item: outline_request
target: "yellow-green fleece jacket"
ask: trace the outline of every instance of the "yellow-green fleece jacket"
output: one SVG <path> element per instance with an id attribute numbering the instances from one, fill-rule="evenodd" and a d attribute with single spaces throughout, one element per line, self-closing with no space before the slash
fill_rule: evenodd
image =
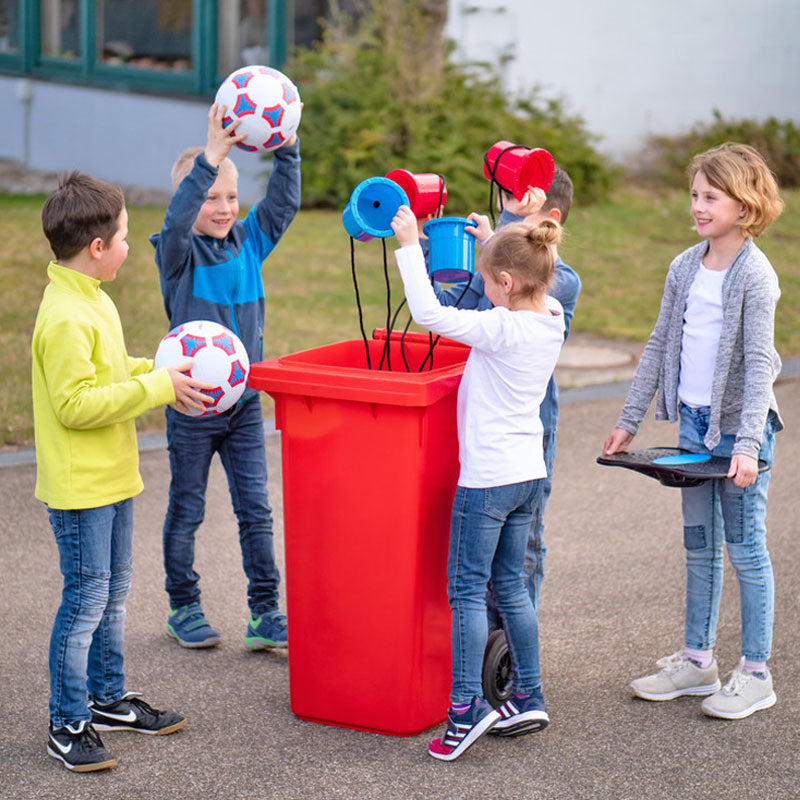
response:
<path id="1" fill-rule="evenodd" d="M 129 498 L 142 490 L 134 419 L 148 409 L 176 400 L 172 383 L 166 368 L 153 371 L 153 360 L 127 356 L 119 314 L 111 298 L 100 287 L 100 281 L 52 261 L 48 267 L 49 279 L 37 315 L 32 342 L 32 381 L 37 467 L 36 497 L 55 509 L 79 509 L 101 507 Z"/>

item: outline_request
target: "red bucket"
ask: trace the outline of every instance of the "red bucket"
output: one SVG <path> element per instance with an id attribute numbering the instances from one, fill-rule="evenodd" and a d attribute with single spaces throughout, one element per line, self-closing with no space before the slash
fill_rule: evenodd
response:
<path id="1" fill-rule="evenodd" d="M 404 169 L 396 169 L 386 174 L 386 178 L 391 180 L 400 185 L 408 197 L 411 210 L 417 218 L 424 218 L 438 213 L 439 204 L 444 207 L 447 201 L 447 192 L 444 180 L 439 174 L 425 173 L 416 174 Z"/>
<path id="2" fill-rule="evenodd" d="M 521 200 L 525 192 L 531 187 L 538 187 L 546 192 L 552 183 L 555 167 L 552 155 L 542 148 L 529 148 L 502 140 L 494 144 L 484 156 L 484 174 L 487 179 L 495 181 L 504 189 L 512 193 L 517 200 Z"/>

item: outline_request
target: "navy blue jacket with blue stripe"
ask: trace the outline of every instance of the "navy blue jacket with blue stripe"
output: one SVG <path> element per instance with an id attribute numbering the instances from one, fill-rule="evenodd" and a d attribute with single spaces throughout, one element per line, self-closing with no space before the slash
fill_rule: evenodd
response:
<path id="1" fill-rule="evenodd" d="M 274 151 L 274 167 L 267 186 L 265 197 L 254 206 L 243 221 L 237 220 L 225 240 L 196 234 L 192 228 L 201 207 L 218 174 L 218 169 L 211 166 L 201 152 L 196 158 L 192 169 L 176 190 L 168 207 L 161 232 L 149 238 L 154 247 L 165 308 L 171 329 L 189 320 L 204 319 L 219 322 L 235 332 L 244 344 L 251 363 L 262 360 L 265 314 L 264 291 L 261 272 L 262 264 L 299 210 L 301 185 L 299 142 Z M 249 387 L 244 394 L 245 399 L 257 393 Z"/>

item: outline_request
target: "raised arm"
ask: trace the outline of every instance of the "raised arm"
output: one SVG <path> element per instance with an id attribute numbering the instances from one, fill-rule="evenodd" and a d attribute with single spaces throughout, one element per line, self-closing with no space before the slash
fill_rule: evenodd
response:
<path id="1" fill-rule="evenodd" d="M 273 169 L 268 182 L 265 195 L 249 213 L 244 223 L 249 235 L 259 240 L 266 237 L 261 255 L 263 259 L 279 240 L 299 210 L 301 199 L 301 180 L 299 142 L 295 134 L 291 141 L 274 151 Z"/>
<path id="2" fill-rule="evenodd" d="M 209 108 L 207 139 L 204 151 L 198 154 L 188 175 L 183 179 L 173 195 L 167 210 L 161 232 L 149 238 L 156 249 L 156 261 L 161 275 L 168 280 L 175 279 L 188 264 L 192 245 L 193 225 L 211 187 L 218 176 L 219 166 L 227 156 L 232 146 L 243 139 L 244 135 L 234 133 L 241 121 L 236 120 L 225 129 L 222 122 L 226 107 L 215 104 Z"/>
<path id="3" fill-rule="evenodd" d="M 416 221 L 412 212 L 407 206 L 401 206 L 392 222 L 392 227 L 401 246 L 395 253 L 410 311 L 416 323 L 436 333 L 477 348 L 491 351 L 501 344 L 504 319 L 500 314 L 442 306 L 437 299 L 428 277 L 421 248 L 417 236 Z"/>

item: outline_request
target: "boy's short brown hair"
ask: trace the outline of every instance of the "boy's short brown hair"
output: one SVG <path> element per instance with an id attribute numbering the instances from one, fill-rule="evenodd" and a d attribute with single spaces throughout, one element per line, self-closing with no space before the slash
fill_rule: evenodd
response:
<path id="1" fill-rule="evenodd" d="M 545 214 L 550 210 L 556 207 L 560 212 L 560 225 L 564 225 L 570 211 L 574 192 L 573 184 L 566 171 L 558 166 L 555 166 L 554 175 L 552 182 L 546 193 L 546 200 L 539 212 Z M 506 202 L 511 201 L 514 197 L 513 193 L 501 186 L 499 190 Z"/>
<path id="2" fill-rule="evenodd" d="M 117 232 L 121 213 L 125 205 L 124 196 L 121 188 L 78 171 L 73 171 L 62 176 L 58 187 L 46 200 L 41 214 L 44 233 L 57 260 L 69 260 L 97 238 L 108 243 Z"/>
<path id="3" fill-rule="evenodd" d="M 687 170 L 690 187 L 698 172 L 702 172 L 711 185 L 741 203 L 745 210 L 739 225 L 744 236 L 757 237 L 782 213 L 784 205 L 774 176 L 758 151 L 749 145 L 728 142 L 694 156 Z"/>
<path id="4" fill-rule="evenodd" d="M 185 150 L 179 155 L 174 164 L 171 171 L 171 179 L 173 191 L 176 191 L 179 185 L 192 169 L 195 160 L 198 154 L 204 151 L 204 147 L 192 147 Z M 230 158 L 226 157 L 220 166 L 220 171 L 223 169 L 232 169 L 238 177 L 238 171 L 234 163 Z"/>
<path id="5" fill-rule="evenodd" d="M 556 165 L 553 180 L 546 193 L 546 200 L 541 210 L 544 213 L 554 208 L 560 210 L 560 225 L 565 225 L 572 204 L 574 189 L 573 184 L 569 176 L 565 170 Z"/>

